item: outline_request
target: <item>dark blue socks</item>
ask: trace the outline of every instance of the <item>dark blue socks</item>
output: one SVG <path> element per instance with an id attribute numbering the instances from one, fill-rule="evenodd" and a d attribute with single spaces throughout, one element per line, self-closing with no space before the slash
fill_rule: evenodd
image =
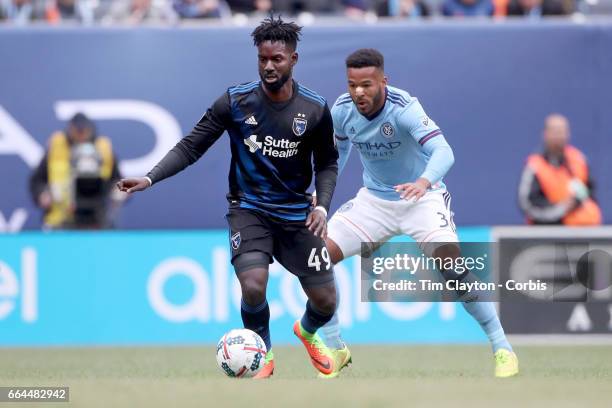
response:
<path id="1" fill-rule="evenodd" d="M 304 314 L 301 320 L 301 325 L 303 329 L 309 333 L 314 334 L 320 328 L 330 321 L 333 316 L 333 313 L 328 315 L 322 313 L 318 311 L 313 308 L 309 300 L 306 305 L 306 309 Z"/>
<path id="2" fill-rule="evenodd" d="M 263 340 L 268 351 L 272 349 L 269 326 L 270 312 L 267 300 L 264 300 L 261 304 L 253 306 L 249 305 L 242 300 L 241 303 L 241 314 L 244 327 L 257 333 Z"/>

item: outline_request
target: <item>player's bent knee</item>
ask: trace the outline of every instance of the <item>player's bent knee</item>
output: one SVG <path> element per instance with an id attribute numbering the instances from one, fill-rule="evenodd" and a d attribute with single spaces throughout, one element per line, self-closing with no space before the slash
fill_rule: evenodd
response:
<path id="1" fill-rule="evenodd" d="M 236 257 L 233 262 L 241 288 L 243 300 L 248 304 L 253 305 L 259 304 L 265 300 L 266 296 L 266 289 L 268 277 L 268 266 L 269 256 L 262 252 L 249 252 Z"/>
<path id="2" fill-rule="evenodd" d="M 266 298 L 266 285 L 256 280 L 245 280 L 241 282 L 241 287 L 242 297 L 245 302 L 250 305 L 257 305 L 263 302 Z"/>
<path id="3" fill-rule="evenodd" d="M 326 245 L 332 264 L 336 264 L 342 261 L 344 258 L 342 251 L 335 241 L 328 237 L 325 242 L 326 242 Z"/>

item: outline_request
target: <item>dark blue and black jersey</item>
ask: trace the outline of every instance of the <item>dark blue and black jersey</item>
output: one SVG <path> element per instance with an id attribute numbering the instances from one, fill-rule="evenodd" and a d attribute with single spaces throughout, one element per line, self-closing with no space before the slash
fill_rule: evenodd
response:
<path id="1" fill-rule="evenodd" d="M 182 139 L 148 175 L 154 183 L 173 175 L 198 160 L 215 141 L 226 131 L 229 135 L 232 155 L 229 178 L 228 200 L 238 202 L 241 207 L 258 210 L 279 218 L 289 220 L 304 220 L 309 211 L 311 198 L 306 191 L 311 183 L 314 167 L 318 204 L 328 209 L 336 183 L 338 154 L 333 142 L 333 124 L 328 106 L 321 96 L 293 81 L 293 95 L 288 101 L 276 102 L 270 100 L 258 81 L 232 87 L 218 99 L 202 118 L 189 135 Z"/>

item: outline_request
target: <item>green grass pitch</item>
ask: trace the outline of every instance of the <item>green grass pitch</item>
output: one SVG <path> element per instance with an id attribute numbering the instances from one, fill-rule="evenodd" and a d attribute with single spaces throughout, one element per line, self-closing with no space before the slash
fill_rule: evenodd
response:
<path id="1" fill-rule="evenodd" d="M 352 346 L 354 364 L 343 372 L 342 377 L 334 380 L 318 380 L 302 348 L 297 346 L 275 347 L 276 371 L 272 380 L 259 381 L 227 379 L 216 366 L 213 346 L 194 347 L 76 348 L 55 348 L 33 349 L 0 348 L 0 386 L 70 386 L 70 403 L 20 404 L 0 404 L 0 406 L 87 407 L 334 407 L 487 407 L 612 407 L 612 346 L 522 346 L 516 348 L 521 364 L 519 377 L 502 380 L 493 378 L 493 363 L 490 351 L 486 346 Z"/>

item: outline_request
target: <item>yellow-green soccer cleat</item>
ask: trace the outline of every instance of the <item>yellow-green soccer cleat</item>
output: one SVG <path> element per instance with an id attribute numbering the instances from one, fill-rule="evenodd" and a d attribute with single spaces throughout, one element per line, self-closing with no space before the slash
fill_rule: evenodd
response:
<path id="1" fill-rule="evenodd" d="M 305 347 L 307 352 L 309 355 L 312 365 L 321 373 L 327 375 L 332 374 L 336 369 L 335 359 L 331 351 L 320 338 L 318 334 L 312 334 L 307 332 L 303 329 L 299 320 L 297 320 L 293 327 L 294 334 L 299 338 Z"/>
<path id="2" fill-rule="evenodd" d="M 320 372 L 318 375 L 318 378 L 326 379 L 335 378 L 339 375 L 340 371 L 352 363 L 352 357 L 350 351 L 346 345 L 341 349 L 330 349 L 334 358 L 335 362 L 335 369 L 329 374 L 324 374 Z"/>
<path id="3" fill-rule="evenodd" d="M 519 372 L 519 368 L 518 359 L 515 353 L 503 348 L 497 351 L 494 355 L 495 363 L 495 377 L 500 378 L 505 378 L 517 375 Z"/>

